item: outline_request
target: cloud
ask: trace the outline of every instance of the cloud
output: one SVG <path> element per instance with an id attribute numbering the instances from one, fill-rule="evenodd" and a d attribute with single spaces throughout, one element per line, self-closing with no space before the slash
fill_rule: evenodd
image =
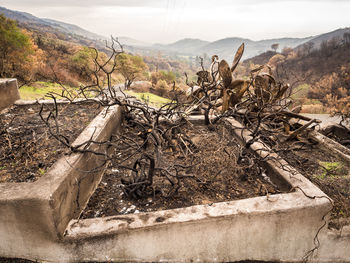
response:
<path id="1" fill-rule="evenodd" d="M 233 0 L 221 0 L 217 1 L 209 0 L 190 0 L 192 1 L 184 0 L 73 0 L 75 1 L 69 0 L 3 0 L 1 5 L 5 6 L 8 4 L 14 5 L 29 6 L 52 7 L 66 6 L 73 7 L 86 7 L 109 6 L 132 7 L 158 7 L 177 6 L 182 2 L 187 2 L 188 5 L 195 6 L 198 8 L 204 8 L 215 5 L 219 7 L 222 6 L 247 5 L 256 5 L 265 4 L 271 2 L 275 2 L 284 3 L 289 2 L 293 3 L 304 2 L 311 2 L 315 3 L 324 2 L 334 3 L 339 2 L 346 2 L 350 0 Z"/>
<path id="2" fill-rule="evenodd" d="M 133 7 L 158 6 L 165 2 L 161 0 L 73 0 L 75 1 L 69 0 L 3 0 L 1 5 L 7 6 L 7 4 L 16 5 L 20 5 L 24 7 L 29 6 L 52 7 L 60 7 L 64 6 L 69 7 L 87 7 L 110 6 Z"/>
<path id="3" fill-rule="evenodd" d="M 112 34 L 116 36 L 127 36 L 150 42 L 172 42 L 185 37 L 200 38 L 207 40 L 216 40 L 221 38 L 237 36 L 257 40 L 266 38 L 293 37 L 302 37 L 324 33 L 342 27 L 350 26 L 350 17 L 348 13 L 350 6 L 350 0 L 220 0 L 216 1 L 212 0 L 99 0 L 1 0 L 1 5 L 10 9 L 27 12 L 40 17 L 50 18 L 78 25 L 90 31 L 107 36 Z"/>

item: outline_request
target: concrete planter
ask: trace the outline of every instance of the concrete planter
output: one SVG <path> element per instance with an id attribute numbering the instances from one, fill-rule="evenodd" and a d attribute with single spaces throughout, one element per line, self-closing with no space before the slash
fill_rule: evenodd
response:
<path id="1" fill-rule="evenodd" d="M 310 258 L 312 262 L 350 262 L 350 230 L 343 229 L 341 233 L 327 230 L 327 215 L 332 206 L 327 196 L 308 180 L 282 160 L 278 162 L 266 158 L 264 164 L 270 171 L 290 184 L 294 190 L 288 193 L 177 209 L 119 216 L 79 220 L 73 219 L 85 205 L 100 179 L 101 173 L 92 176 L 77 172 L 64 176 L 57 170 L 59 166 L 69 170 L 64 160 L 51 175 L 23 188 L 17 184 L 0 188 L 0 256 L 28 258 L 33 260 L 62 262 L 101 261 L 124 261 L 207 262 L 215 262 L 247 260 L 272 260 L 290 262 L 301 262 L 314 248 L 318 248 Z M 243 142 L 250 136 L 237 121 L 231 119 L 227 122 L 234 127 L 235 136 Z M 117 109 L 108 123 L 101 126 L 101 130 L 114 128 L 120 123 L 120 111 Z M 264 158 L 271 154 L 262 143 L 255 142 L 250 149 Z M 89 155 L 78 167 L 88 169 L 86 160 L 95 158 Z M 2 193 L 8 189 L 7 194 Z M 94 162 L 91 167 L 99 162 Z"/>
<path id="2" fill-rule="evenodd" d="M 317 232 L 321 229 L 323 238 L 326 228 L 322 228 L 326 223 L 325 217 L 331 208 L 330 202 L 324 193 L 282 160 L 278 163 L 268 159 L 264 164 L 269 170 L 289 183 L 296 190 L 291 193 L 227 202 L 156 212 L 82 220 L 72 220 L 67 229 L 67 235 L 64 241 L 66 248 L 72 252 L 67 257 L 66 261 L 137 261 L 214 262 L 248 260 L 274 260 L 278 261 L 299 262 L 313 249 L 319 246 L 315 238 L 322 236 Z M 337 259 L 350 258 L 350 253 L 344 248 L 349 239 L 345 237 L 346 243 L 327 243 L 327 247 L 332 246 L 337 246 L 338 250 L 344 249 L 340 254 L 331 253 L 321 258 L 314 255 L 315 262 L 321 261 L 332 262 Z M 234 120 L 228 122 L 234 127 L 236 136 L 240 141 L 248 139 L 248 133 L 242 130 L 242 126 Z M 251 148 L 255 153 L 263 157 L 270 154 L 262 143 L 254 143 Z"/>
<path id="3" fill-rule="evenodd" d="M 4 109 L 13 104 L 16 100 L 20 99 L 20 95 L 19 94 L 17 80 L 15 79 L 0 79 L 0 111 Z"/>
<path id="4" fill-rule="evenodd" d="M 40 247 L 44 246 L 48 248 L 51 242 L 55 242 L 62 238 L 65 230 L 70 220 L 79 216 L 98 184 L 104 171 L 104 166 L 100 167 L 103 162 L 102 158 L 88 153 L 81 154 L 77 153 L 61 157 L 48 171 L 43 177 L 32 183 L 0 183 L 0 256 L 32 258 L 45 258 Z M 122 118 L 122 112 L 120 108 L 115 106 L 101 112 L 84 130 L 73 143 L 77 145 L 92 138 L 97 141 L 108 140 L 113 132 L 119 125 Z M 100 145 L 90 145 L 89 150 L 102 150 Z M 92 171 L 96 166 L 101 168 Z"/>

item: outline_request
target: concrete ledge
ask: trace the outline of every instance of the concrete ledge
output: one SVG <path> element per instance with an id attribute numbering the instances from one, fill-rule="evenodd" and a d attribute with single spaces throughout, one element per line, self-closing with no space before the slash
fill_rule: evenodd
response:
<path id="1" fill-rule="evenodd" d="M 0 111 L 12 105 L 16 100 L 20 99 L 20 95 L 19 94 L 17 80 L 15 79 L 0 79 Z"/>
<path id="2" fill-rule="evenodd" d="M 50 243 L 56 242 L 63 237 L 65 229 L 70 220 L 79 216 L 101 179 L 105 166 L 103 160 L 95 155 L 87 153 L 82 154 L 77 153 L 61 157 L 48 171 L 43 177 L 32 183 L 6 183 L 0 184 L 0 256 L 27 258 L 33 254 L 39 257 L 45 254 L 40 247 L 48 247 Z M 108 140 L 122 120 L 122 111 L 120 107 L 115 106 L 104 110 L 91 122 L 74 142 L 78 144 L 91 138 L 97 141 L 103 141 Z M 87 149 L 103 151 L 101 146 L 94 144 Z M 92 168 L 99 168 L 91 172 Z"/>

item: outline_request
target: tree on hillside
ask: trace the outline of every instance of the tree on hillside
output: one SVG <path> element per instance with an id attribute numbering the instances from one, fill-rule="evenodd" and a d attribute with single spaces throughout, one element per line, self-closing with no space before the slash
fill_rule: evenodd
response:
<path id="1" fill-rule="evenodd" d="M 283 62 L 286 58 L 286 57 L 281 54 L 277 54 L 275 55 L 271 58 L 270 59 L 268 63 L 267 63 L 272 69 L 276 69 L 277 65 Z"/>
<path id="2" fill-rule="evenodd" d="M 314 47 L 315 46 L 314 42 L 308 42 L 304 44 L 303 45 L 302 47 L 304 55 L 309 55 Z"/>
<path id="3" fill-rule="evenodd" d="M 168 84 L 170 84 L 176 81 L 176 76 L 173 72 L 169 71 L 160 71 L 156 72 L 152 72 L 151 75 L 151 82 L 153 87 L 156 86 L 158 81 L 163 80 Z"/>
<path id="4" fill-rule="evenodd" d="M 294 51 L 293 48 L 287 47 L 285 47 L 283 48 L 281 53 L 285 56 L 287 57 L 289 55 Z"/>
<path id="5" fill-rule="evenodd" d="M 80 77 L 81 78 L 87 81 L 91 81 L 92 79 L 92 74 L 94 65 L 93 60 L 95 56 L 95 54 L 94 50 L 87 47 L 83 47 L 71 57 L 71 67 L 73 71 L 78 73 Z"/>
<path id="6" fill-rule="evenodd" d="M 343 40 L 345 45 L 349 45 L 350 43 L 350 33 L 347 32 L 343 34 Z"/>
<path id="7" fill-rule="evenodd" d="M 148 68 L 141 57 L 128 54 L 124 53 L 120 53 L 116 58 L 116 70 L 124 77 L 125 81 L 125 88 L 129 88 L 133 82 L 137 79 L 140 79 L 147 70 Z"/>
<path id="8" fill-rule="evenodd" d="M 279 44 L 277 43 L 275 43 L 271 45 L 271 47 L 276 53 L 279 46 Z"/>
<path id="9" fill-rule="evenodd" d="M 339 48 L 341 45 L 341 40 L 337 37 L 335 37 L 331 39 L 327 41 L 327 40 L 322 41 L 320 47 L 320 55 L 323 56 L 329 57 L 330 56 L 334 53 L 335 49 Z"/>
<path id="10" fill-rule="evenodd" d="M 21 80 L 24 80 L 29 73 L 22 68 L 32 59 L 32 55 L 34 54 L 35 48 L 29 34 L 25 31 L 18 28 L 15 21 L 7 18 L 3 15 L 0 15 L 0 77 L 17 77 Z"/>

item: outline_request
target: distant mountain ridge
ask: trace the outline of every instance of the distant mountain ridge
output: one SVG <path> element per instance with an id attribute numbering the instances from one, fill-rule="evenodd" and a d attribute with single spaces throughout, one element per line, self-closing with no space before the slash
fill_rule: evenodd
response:
<path id="1" fill-rule="evenodd" d="M 169 50 L 173 52 L 178 52 L 179 54 L 196 55 L 201 56 L 205 53 L 210 56 L 215 54 L 222 58 L 230 60 L 233 59 L 235 52 L 239 46 L 243 43 L 245 43 L 245 51 L 243 57 L 245 59 L 253 57 L 269 50 L 271 50 L 271 45 L 276 43 L 279 44 L 279 50 L 281 50 L 285 47 L 289 47 L 294 48 L 311 40 L 314 37 L 298 38 L 288 38 L 270 39 L 255 41 L 249 39 L 236 37 L 234 37 L 221 39 L 213 42 L 204 41 L 199 39 L 185 39 L 166 45 L 157 45 L 153 48 L 160 48 L 164 50 Z"/>
<path id="2" fill-rule="evenodd" d="M 11 10 L 0 6 L 0 13 L 11 19 L 16 20 L 18 24 L 30 29 L 47 31 L 48 32 L 59 32 L 68 36 L 67 38 L 71 40 L 73 37 L 73 40 L 76 39 L 76 42 L 81 42 L 83 38 L 88 40 L 92 40 L 97 41 L 96 46 L 101 46 L 102 48 L 105 44 L 104 41 L 109 39 L 108 37 L 97 34 L 84 29 L 76 25 L 63 22 L 51 19 L 45 18 L 39 18 L 29 13 Z M 150 45 L 150 44 L 137 40 L 127 37 L 118 37 L 119 41 L 124 45 L 141 46 L 146 46 Z M 82 44 L 86 45 L 88 41 L 84 41 Z"/>
<path id="3" fill-rule="evenodd" d="M 51 19 L 43 18 L 39 20 L 41 20 L 47 22 L 49 26 L 51 26 L 62 32 L 67 33 L 72 33 L 78 35 L 79 35 L 95 40 L 103 40 L 108 39 L 104 36 L 102 36 L 88 31 L 80 27 L 73 24 L 66 23 Z"/>
<path id="4" fill-rule="evenodd" d="M 314 48 L 316 49 L 320 48 L 322 42 L 324 41 L 328 41 L 334 38 L 341 40 L 343 37 L 344 33 L 350 33 L 350 27 L 345 27 L 347 28 L 342 28 L 326 33 L 319 35 L 315 37 L 308 41 L 309 42 L 313 42 L 314 44 Z"/>
<path id="5" fill-rule="evenodd" d="M 51 19 L 39 18 L 28 13 L 24 12 L 16 11 L 4 8 L 5 7 L 0 7 L 0 14 L 4 14 L 7 17 L 11 19 L 16 20 L 19 24 L 23 24 L 32 27 L 36 28 L 36 26 L 43 26 L 50 27 L 59 31 L 65 34 L 74 34 L 94 40 L 101 39 L 106 39 L 106 37 L 101 36 L 97 34 L 90 32 L 75 25 L 62 22 Z"/>
<path id="6" fill-rule="evenodd" d="M 198 39 L 189 38 L 185 38 L 185 39 L 180 40 L 170 44 L 154 44 L 153 47 L 154 48 L 173 51 L 176 52 L 180 52 L 184 54 L 190 54 L 195 52 L 199 49 L 209 44 L 211 42 Z"/>
<path id="7" fill-rule="evenodd" d="M 149 50 L 160 51 L 166 53 L 178 55 L 201 56 L 206 53 L 209 56 L 218 55 L 220 59 L 232 60 L 237 48 L 243 43 L 245 43 L 245 51 L 242 59 L 251 58 L 270 50 L 272 44 L 279 44 L 278 50 L 282 50 L 285 47 L 296 48 L 306 43 L 311 41 L 315 43 L 315 48 L 319 47 L 322 41 L 330 39 L 334 37 L 341 37 L 346 32 L 350 32 L 350 28 L 338 29 L 337 30 L 316 36 L 312 36 L 303 38 L 279 38 L 254 41 L 246 38 L 234 37 L 226 38 L 211 42 L 193 38 L 187 38 L 168 44 L 153 44 L 127 37 L 118 37 L 121 44 L 126 46 L 126 50 L 135 50 L 141 54 L 149 54 Z M 18 23 L 26 28 L 33 29 L 37 31 L 44 31 L 64 34 L 65 40 L 76 42 L 87 46 L 92 45 L 101 49 L 105 48 L 105 40 L 108 38 L 86 30 L 76 25 L 50 19 L 37 17 L 25 12 L 15 11 L 0 6 L 0 14 L 4 14 L 7 17 L 18 21 Z"/>

